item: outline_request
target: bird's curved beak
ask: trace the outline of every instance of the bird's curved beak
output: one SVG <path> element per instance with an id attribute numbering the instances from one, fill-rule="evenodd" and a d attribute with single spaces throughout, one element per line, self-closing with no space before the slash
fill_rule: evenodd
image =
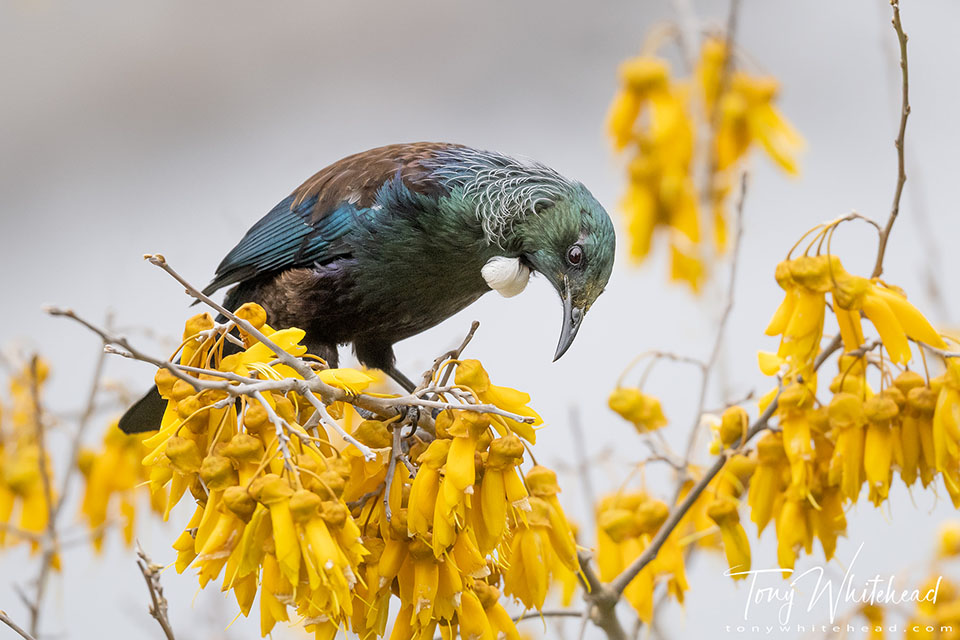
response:
<path id="1" fill-rule="evenodd" d="M 566 277 L 564 277 L 564 293 L 562 298 L 563 306 L 563 322 L 559 341 L 554 358 L 554 362 L 564 355 L 572 344 L 577 334 L 584 315 L 584 310 L 574 305 L 572 301 L 570 288 Z"/>

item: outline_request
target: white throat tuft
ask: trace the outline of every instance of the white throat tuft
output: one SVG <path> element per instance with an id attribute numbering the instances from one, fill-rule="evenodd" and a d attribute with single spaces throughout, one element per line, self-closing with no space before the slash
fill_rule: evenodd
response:
<path id="1" fill-rule="evenodd" d="M 526 265 L 522 264 L 519 258 L 509 258 L 501 256 L 495 256 L 487 261 L 482 268 L 481 273 L 488 286 L 505 297 L 512 297 L 522 292 L 528 283 L 531 271 Z"/>

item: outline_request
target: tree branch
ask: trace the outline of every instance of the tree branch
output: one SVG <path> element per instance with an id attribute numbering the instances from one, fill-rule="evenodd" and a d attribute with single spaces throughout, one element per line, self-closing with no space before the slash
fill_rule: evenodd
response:
<path id="1" fill-rule="evenodd" d="M 36 640 L 34 636 L 16 624 L 8 615 L 4 610 L 0 610 L 0 621 L 7 626 L 25 640 Z"/>
<path id="2" fill-rule="evenodd" d="M 701 386 L 698 399 L 695 423 L 689 433 L 684 456 L 684 461 L 689 462 L 699 434 L 709 385 L 710 375 L 718 359 L 723 342 L 727 325 L 734 305 L 735 295 L 735 286 L 743 226 L 743 211 L 747 188 L 747 173 L 742 173 L 740 181 L 740 186 L 736 209 L 736 229 L 730 265 L 729 282 L 725 304 L 717 328 L 713 345 L 707 361 L 703 364 Z M 735 19 L 731 17 L 731 24 Z M 732 14 L 736 11 L 731 9 Z"/>
<path id="3" fill-rule="evenodd" d="M 907 122 L 911 109 L 909 102 L 909 81 L 907 51 L 907 45 L 908 37 L 903 30 L 900 15 L 899 0 L 891 0 L 893 15 L 892 23 L 898 38 L 900 51 L 901 87 L 901 108 L 899 128 L 897 137 L 895 141 L 898 168 L 897 179 L 890 215 L 880 237 L 878 251 L 872 277 L 879 277 L 883 272 L 883 262 L 890 233 L 899 213 L 901 198 L 906 180 L 904 143 Z"/>
<path id="4" fill-rule="evenodd" d="M 152 562 L 137 541 L 137 564 L 147 585 L 151 599 L 149 610 L 151 616 L 155 618 L 162 629 L 167 640 L 176 640 L 168 618 L 168 603 L 164 596 L 159 574 L 163 565 L 157 565 Z"/>
<path id="5" fill-rule="evenodd" d="M 47 521 L 45 541 L 39 572 L 36 583 L 35 599 L 29 604 L 30 614 L 30 635 L 38 635 L 42 601 L 45 594 L 47 581 L 54 559 L 58 552 L 59 546 L 56 524 L 57 513 L 50 474 L 48 451 L 45 440 L 45 429 L 43 413 L 39 395 L 39 384 L 38 371 L 39 357 L 35 355 L 31 360 L 30 389 L 36 440 L 39 451 L 38 462 L 47 509 Z"/>

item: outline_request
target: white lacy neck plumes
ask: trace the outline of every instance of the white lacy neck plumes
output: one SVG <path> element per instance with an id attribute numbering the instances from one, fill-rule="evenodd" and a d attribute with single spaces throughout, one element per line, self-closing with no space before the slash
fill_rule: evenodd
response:
<path id="1" fill-rule="evenodd" d="M 526 265 L 522 264 L 519 258 L 509 258 L 501 256 L 495 256 L 487 261 L 483 267 L 481 273 L 488 286 L 505 297 L 512 297 L 522 292 L 528 283 L 531 271 Z"/>

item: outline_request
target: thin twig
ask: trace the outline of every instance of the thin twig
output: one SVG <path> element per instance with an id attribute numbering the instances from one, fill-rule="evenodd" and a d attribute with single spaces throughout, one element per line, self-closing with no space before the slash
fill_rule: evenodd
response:
<path id="1" fill-rule="evenodd" d="M 392 426 L 392 444 L 385 479 L 385 488 L 383 498 L 384 509 L 387 522 L 390 522 L 392 518 L 392 512 L 389 501 L 397 463 L 402 453 L 402 423 L 397 423 Z"/>
<path id="2" fill-rule="evenodd" d="M 694 426 L 689 433 L 684 455 L 684 460 L 689 463 L 699 434 L 709 385 L 710 375 L 719 357 L 726 329 L 734 304 L 735 285 L 743 230 L 743 211 L 747 188 L 747 173 L 741 175 L 739 194 L 736 207 L 736 232 L 734 239 L 730 264 L 729 281 L 725 304 L 717 328 L 712 348 L 708 358 L 703 367 L 701 385 L 698 400 Z M 735 9 L 731 9 L 732 15 Z"/>
<path id="3" fill-rule="evenodd" d="M 46 543 L 45 543 L 36 585 L 35 597 L 30 606 L 30 634 L 36 636 L 39 631 L 40 615 L 48 577 L 54 560 L 59 550 L 59 545 L 56 526 L 56 508 L 54 501 L 52 482 L 49 471 L 48 451 L 45 440 L 44 418 L 39 396 L 39 357 L 35 355 L 31 360 L 30 389 L 36 440 L 39 452 L 38 462 L 47 509 Z"/>
<path id="4" fill-rule="evenodd" d="M 574 451 L 577 458 L 576 467 L 581 484 L 581 490 L 587 507 L 585 516 L 589 517 L 596 503 L 596 497 L 591 476 L 591 470 L 587 455 L 586 442 L 580 417 L 579 412 L 576 406 L 571 406 L 569 414 L 570 427 L 574 442 Z"/>
<path id="5" fill-rule="evenodd" d="M 71 481 L 77 469 L 76 463 L 84 435 L 97 408 L 96 402 L 102 381 L 107 353 L 101 348 L 98 354 L 85 404 L 81 414 L 77 421 L 77 425 L 71 441 L 67 468 L 62 479 L 59 492 L 54 510 L 54 518 L 58 517 L 66 500 Z M 113 324 L 109 315 L 105 323 L 108 328 Z"/>
<path id="6" fill-rule="evenodd" d="M 876 260 L 872 275 L 873 279 L 883 274 L 883 262 L 890 233 L 899 213 L 901 198 L 906 180 L 904 147 L 906 126 L 911 109 L 909 102 L 909 83 L 907 49 L 908 38 L 903 29 L 901 22 L 899 6 L 899 0 L 891 0 L 893 15 L 892 23 L 898 38 L 900 53 L 901 85 L 901 109 L 898 133 L 895 143 L 898 168 L 896 185 L 890 214 L 886 224 L 881 234 Z"/>
<path id="7" fill-rule="evenodd" d="M 167 640 L 176 640 L 168 617 L 168 603 L 164 596 L 162 586 L 160 582 L 160 572 L 164 566 L 154 564 L 146 554 L 138 540 L 137 545 L 137 564 L 147 585 L 151 599 L 149 610 L 151 616 L 155 618 L 161 627 Z"/>
<path id="8" fill-rule="evenodd" d="M 430 385 L 441 365 L 448 360 L 452 359 L 457 360 L 474 336 L 480 325 L 479 321 L 473 321 L 467 334 L 458 347 L 452 349 L 436 358 L 431 367 L 423 374 L 421 383 L 415 392 L 423 389 Z M 442 387 L 446 386 L 450 373 L 449 367 L 444 373 L 443 377 L 438 386 Z"/>
<path id="9" fill-rule="evenodd" d="M 582 613 L 578 611 L 568 610 L 548 610 L 544 611 L 529 611 L 512 618 L 513 623 L 531 619 L 550 618 L 578 618 L 582 617 Z"/>
<path id="10" fill-rule="evenodd" d="M 34 636 L 16 624 L 8 615 L 4 610 L 0 610 L 0 621 L 20 636 L 25 640 L 36 640 Z"/>
<path id="11" fill-rule="evenodd" d="M 627 586 L 645 566 L 654 559 L 662 546 L 683 517 L 696 501 L 712 479 L 717 475 L 726 463 L 727 458 L 721 455 L 690 490 L 679 504 L 672 509 L 666 520 L 650 543 L 636 560 L 610 583 L 609 588 L 619 597 Z M 774 413 L 779 403 L 775 398 L 749 429 L 741 445 L 746 443 L 767 427 L 767 423 Z"/>

